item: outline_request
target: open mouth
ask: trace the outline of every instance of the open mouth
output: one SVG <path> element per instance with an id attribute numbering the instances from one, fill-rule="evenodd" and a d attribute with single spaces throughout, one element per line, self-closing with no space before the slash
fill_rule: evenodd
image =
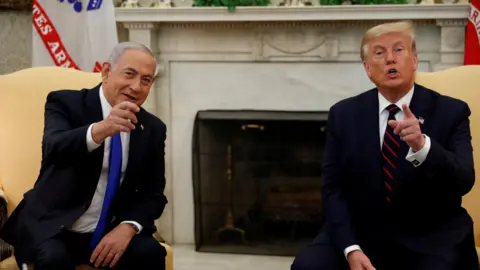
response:
<path id="1" fill-rule="evenodd" d="M 387 73 L 387 76 L 391 78 L 393 78 L 397 76 L 398 74 L 397 70 L 393 68 L 391 69 L 389 69 Z"/>
<path id="2" fill-rule="evenodd" d="M 124 94 L 126 97 L 133 101 L 137 100 L 136 99 L 136 98 L 127 94 Z"/>

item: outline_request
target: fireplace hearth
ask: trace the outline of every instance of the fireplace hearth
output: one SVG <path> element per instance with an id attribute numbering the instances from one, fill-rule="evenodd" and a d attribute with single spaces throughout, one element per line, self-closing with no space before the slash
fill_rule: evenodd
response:
<path id="1" fill-rule="evenodd" d="M 322 201 L 320 189 L 321 184 L 323 155 L 326 131 L 327 112 L 242 111 L 199 111 L 195 120 L 193 138 L 193 174 L 195 225 L 195 242 L 197 251 L 229 253 L 280 255 L 295 255 L 300 249 L 313 240 L 323 222 Z"/>

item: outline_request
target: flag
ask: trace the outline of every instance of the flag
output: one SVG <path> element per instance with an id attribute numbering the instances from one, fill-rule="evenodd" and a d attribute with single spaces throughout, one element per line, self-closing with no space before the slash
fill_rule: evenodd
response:
<path id="1" fill-rule="evenodd" d="M 466 29 L 465 40 L 464 65 L 480 65 L 480 4 L 480 0 L 471 0 L 468 20 Z"/>
<path id="2" fill-rule="evenodd" d="M 97 72 L 101 71 L 101 63 L 107 60 L 111 51 L 118 41 L 113 1 L 112 0 L 33 0 L 32 25 L 33 25 L 32 56 L 32 66 L 60 66 L 82 70 L 86 71 Z"/>

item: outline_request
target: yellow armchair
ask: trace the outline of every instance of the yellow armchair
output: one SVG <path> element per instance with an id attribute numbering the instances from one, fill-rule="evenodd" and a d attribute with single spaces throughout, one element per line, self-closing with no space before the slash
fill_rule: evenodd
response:
<path id="1" fill-rule="evenodd" d="M 99 73 L 93 73 L 64 68 L 52 67 L 42 67 L 38 68 L 31 68 L 0 76 L 0 125 L 1 129 L 0 136 L 0 187 L 5 194 L 9 216 L 21 200 L 24 193 L 32 187 L 38 176 L 41 158 L 41 142 L 43 131 L 43 118 L 46 96 L 50 91 L 60 89 L 78 89 L 95 87 L 101 80 Z M 7 270 L 18 270 L 13 256 L 0 263 L 0 269 Z M 161 243 L 167 249 L 166 270 L 173 270 L 173 257 L 172 250 L 167 244 Z M 82 266 L 76 269 L 91 269 L 90 267 Z"/>
<path id="2" fill-rule="evenodd" d="M 477 176 L 480 171 L 480 151 L 475 151 L 480 145 L 480 65 L 472 65 L 470 66 L 463 66 L 435 72 L 421 72 L 417 73 L 416 82 L 426 87 L 434 90 L 442 94 L 450 96 L 467 102 L 471 110 L 470 122 L 472 138 L 472 143 L 474 150 L 474 165 Z M 477 183 L 471 191 L 464 197 L 463 206 L 468 210 L 474 221 L 475 242 L 477 247 L 477 252 L 480 258 L 480 189 Z M 476 180 L 478 183 L 478 176 Z"/>

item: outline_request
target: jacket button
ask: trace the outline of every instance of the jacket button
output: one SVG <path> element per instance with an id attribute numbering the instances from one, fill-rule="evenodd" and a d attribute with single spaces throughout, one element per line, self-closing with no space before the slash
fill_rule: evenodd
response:
<path id="1" fill-rule="evenodd" d="M 64 225 L 60 225 L 59 229 L 60 227 L 60 230 L 62 230 L 66 227 Z"/>

